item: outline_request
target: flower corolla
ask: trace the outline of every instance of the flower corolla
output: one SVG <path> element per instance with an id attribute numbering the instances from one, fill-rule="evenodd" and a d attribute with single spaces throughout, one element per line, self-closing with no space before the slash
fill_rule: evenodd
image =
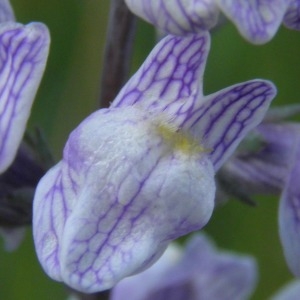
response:
<path id="1" fill-rule="evenodd" d="M 210 44 L 208 31 L 185 37 L 167 36 L 154 49 L 141 67 L 123 88 L 109 108 L 97 111 L 85 119 L 71 134 L 65 146 L 62 160 L 43 177 L 36 190 L 33 212 L 33 231 L 37 255 L 47 274 L 55 280 L 63 281 L 75 289 L 85 292 L 94 292 L 110 288 L 125 277 L 146 269 L 160 257 L 172 240 L 203 227 L 210 219 L 214 206 L 215 187 L 214 174 L 231 154 L 245 135 L 261 121 L 277 91 L 271 82 L 259 79 L 237 84 L 207 96 L 202 94 L 202 78 Z"/>

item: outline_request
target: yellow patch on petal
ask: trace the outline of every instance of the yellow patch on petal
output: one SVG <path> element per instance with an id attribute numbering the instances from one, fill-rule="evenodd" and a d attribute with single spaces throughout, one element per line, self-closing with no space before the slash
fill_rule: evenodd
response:
<path id="1" fill-rule="evenodd" d="M 157 125 L 157 128 L 158 134 L 162 137 L 165 142 L 169 144 L 172 149 L 179 151 L 187 155 L 190 155 L 198 153 L 206 152 L 210 152 L 212 150 L 206 148 L 201 145 L 199 141 L 198 141 L 190 135 L 177 128 L 170 125 L 171 124 L 165 124 L 161 123 Z"/>

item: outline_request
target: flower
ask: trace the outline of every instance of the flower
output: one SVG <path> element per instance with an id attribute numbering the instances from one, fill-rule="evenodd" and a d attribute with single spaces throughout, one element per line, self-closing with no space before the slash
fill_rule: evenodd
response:
<path id="1" fill-rule="evenodd" d="M 11 174 L 16 171 L 16 164 L 8 174 L 5 173 L 15 160 L 19 147 L 23 137 L 27 121 L 29 117 L 32 104 L 44 71 L 48 55 L 50 39 L 48 30 L 45 25 L 38 23 L 32 23 L 25 25 L 16 23 L 10 3 L 6 0 L 0 1 L 0 175 L 0 193 L 1 200 L 8 195 L 8 186 L 12 186 Z M 15 248 L 23 235 L 20 233 L 23 229 L 3 228 L 0 228 L 0 234 L 5 237 L 7 250 Z M 18 186 L 23 185 L 18 182 Z M 1 210 L 6 210 L 3 206 Z"/>
<path id="2" fill-rule="evenodd" d="M 248 138 L 252 142 L 257 146 L 253 148 L 242 147 L 242 149 L 235 152 L 231 159 L 226 162 L 221 171 L 227 179 L 236 183 L 243 194 L 248 195 L 271 194 L 280 195 L 279 218 L 279 228 L 280 236 L 287 264 L 294 275 L 300 276 L 300 261 L 299 257 L 300 245 L 299 215 L 300 199 L 300 191 L 298 182 L 300 174 L 300 124 L 289 122 L 272 123 L 274 122 L 264 122 L 254 129 Z M 245 140 L 247 146 L 247 137 Z"/>
<path id="3" fill-rule="evenodd" d="M 262 44 L 267 42 L 272 39 L 282 22 L 290 29 L 300 30 L 300 0 L 199 0 L 179 0 L 175 1 L 155 0 L 125 0 L 129 8 L 136 14 L 165 32 L 174 34 L 183 35 L 190 33 L 195 33 L 205 29 L 212 29 L 217 23 L 221 12 L 227 16 L 235 25 L 242 36 L 250 42 L 257 44 Z"/>
<path id="4" fill-rule="evenodd" d="M 46 273 L 55 280 L 63 281 L 75 289 L 85 292 L 94 292 L 110 288 L 123 278 L 144 270 L 158 259 L 171 241 L 190 232 L 201 229 L 208 221 L 213 211 L 215 190 L 214 174 L 231 154 L 248 131 L 260 122 L 277 91 L 272 83 L 259 79 L 235 85 L 208 96 L 202 95 L 202 77 L 209 48 L 209 33 L 203 32 L 186 37 L 168 36 L 157 45 L 141 67 L 123 88 L 109 108 L 97 111 L 84 120 L 71 134 L 65 146 L 62 160 L 47 173 L 38 184 L 34 200 L 33 215 L 33 231 L 37 255 Z"/>
<path id="5" fill-rule="evenodd" d="M 257 279 L 257 268 L 255 260 L 249 256 L 243 256 L 233 253 L 222 251 L 217 251 L 212 242 L 205 235 L 196 234 L 188 242 L 184 250 L 171 244 L 161 258 L 155 264 L 145 271 L 139 274 L 124 279 L 111 290 L 110 300 L 123 300 L 125 294 L 128 299 L 135 300 L 146 300 L 155 299 L 159 300 L 168 299 L 184 300 L 187 299 L 191 300 L 204 299 L 216 300 L 220 299 L 225 300 L 234 300 L 247 299 L 255 288 Z"/>

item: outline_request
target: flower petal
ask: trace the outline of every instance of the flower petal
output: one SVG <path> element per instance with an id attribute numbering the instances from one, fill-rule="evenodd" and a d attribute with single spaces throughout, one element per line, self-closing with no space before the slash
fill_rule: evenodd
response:
<path id="1" fill-rule="evenodd" d="M 62 186 L 61 164 L 58 164 L 47 172 L 46 176 L 42 178 L 37 187 L 33 204 L 33 231 L 35 246 L 38 258 L 46 273 L 54 279 L 61 280 L 60 261 L 58 256 L 60 251 L 59 246 L 64 224 L 68 215 L 69 209 L 65 191 Z M 41 202 L 35 199 L 41 199 Z"/>
<path id="2" fill-rule="evenodd" d="M 300 170 L 300 133 L 297 140 L 296 138 L 295 142 L 295 146 L 291 161 L 291 170 L 288 178 L 281 198 L 279 210 L 279 231 L 282 245 L 283 245 L 284 254 L 288 265 L 290 269 L 296 276 L 300 276 L 300 261 L 299 257 L 300 249 L 300 190 L 299 186 Z"/>
<path id="3" fill-rule="evenodd" d="M 13 10 L 9 1 L 10 0 L 0 0 L 0 23 L 11 21 L 15 21 L 15 18 Z"/>
<path id="4" fill-rule="evenodd" d="M 220 91 L 214 94 L 205 97 L 205 103 L 193 112 L 193 116 L 186 120 L 183 127 L 192 129 L 193 135 L 198 138 L 207 149 L 211 151 L 210 158 L 213 163 L 216 171 L 218 170 L 224 162 L 230 156 L 247 133 L 261 122 L 268 108 L 271 101 L 274 97 L 276 93 L 276 88 L 271 82 L 260 80 L 255 80 L 238 84 Z"/>
<path id="5" fill-rule="evenodd" d="M 146 296 L 153 292 L 153 290 L 158 290 L 161 284 L 163 278 L 165 278 L 166 272 L 168 269 L 173 267 L 181 258 L 183 254 L 181 248 L 175 244 L 171 244 L 166 250 L 159 260 L 152 266 L 146 270 L 136 275 L 128 277 L 124 279 L 115 286 L 111 291 L 110 300 L 123 300 L 125 294 L 128 299 L 133 300 L 138 300 L 145 299 Z"/>
<path id="6" fill-rule="evenodd" d="M 168 36 L 161 41 L 154 49 L 138 71 L 124 87 L 113 103 L 111 107 L 118 107 L 136 104 L 146 109 L 152 108 L 161 111 L 173 106 L 181 107 L 182 112 L 178 109 L 178 115 L 183 114 L 184 116 L 194 107 L 196 98 L 200 98 L 202 94 L 202 79 L 205 65 L 210 45 L 210 38 L 208 32 L 202 32 L 201 34 L 184 37 Z"/>
<path id="7" fill-rule="evenodd" d="M 203 274 L 207 270 L 210 274 L 206 274 L 206 279 L 198 278 L 198 283 L 194 284 L 198 287 L 198 295 L 200 295 L 199 299 L 207 299 L 216 300 L 220 299 L 225 300 L 233 300 L 248 299 L 256 286 L 257 276 L 257 269 L 255 260 L 251 257 L 241 256 L 235 255 L 231 253 L 220 253 L 219 256 L 215 256 L 214 260 L 210 259 L 211 263 L 210 270 L 206 269 L 202 269 Z"/>
<path id="8" fill-rule="evenodd" d="M 33 101 L 44 70 L 47 58 L 49 46 L 49 34 L 47 29 L 43 24 L 37 23 L 32 23 L 25 26 L 14 23 L 3 23 L 0 27 L 0 172 L 3 172 L 12 162 L 16 154 L 19 145 L 22 139 Z"/>
<path id="9" fill-rule="evenodd" d="M 132 11 L 132 12 L 164 31 L 171 34 L 182 35 L 189 33 L 196 33 L 200 31 L 212 28 L 217 22 L 219 11 L 213 0 L 178 0 L 174 1 L 156 0 L 124 0 Z"/>
<path id="10" fill-rule="evenodd" d="M 262 44 L 268 42 L 276 33 L 282 21 L 284 15 L 289 4 L 289 0 L 247 0 L 249 1 L 241 0 L 216 0 L 221 9 L 227 17 L 231 19 L 241 34 L 245 38 L 249 41 L 256 44 Z"/>
<path id="11" fill-rule="evenodd" d="M 290 0 L 290 3 L 283 20 L 285 25 L 286 26 L 291 29 L 300 30 L 300 1 L 298 0 Z"/>

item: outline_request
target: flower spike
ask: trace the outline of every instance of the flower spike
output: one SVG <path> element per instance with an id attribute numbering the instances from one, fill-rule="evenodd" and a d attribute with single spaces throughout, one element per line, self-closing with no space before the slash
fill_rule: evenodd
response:
<path id="1" fill-rule="evenodd" d="M 208 32 L 203 32 L 198 35 L 192 35 L 183 39 L 182 37 L 168 36 L 164 39 L 164 43 L 159 43 L 153 50 L 137 73 L 133 76 L 120 92 L 110 107 L 121 107 L 135 104 L 141 106 L 145 109 L 154 109 L 158 106 L 160 110 L 165 110 L 176 103 L 188 110 L 193 109 L 186 104 L 194 105 L 194 102 L 184 100 L 192 97 L 196 100 L 197 95 L 202 95 L 203 75 L 208 54 L 210 47 L 210 37 Z"/>

